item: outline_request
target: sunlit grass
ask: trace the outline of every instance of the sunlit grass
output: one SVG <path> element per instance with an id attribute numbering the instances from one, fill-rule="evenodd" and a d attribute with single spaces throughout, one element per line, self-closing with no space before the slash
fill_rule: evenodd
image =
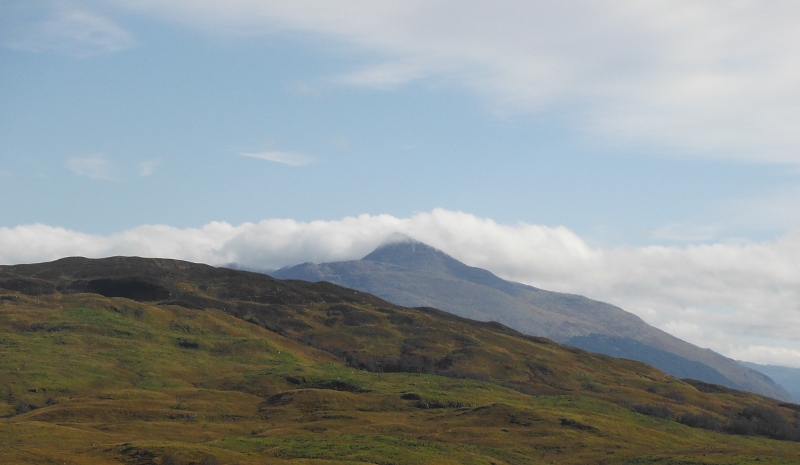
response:
<path id="1" fill-rule="evenodd" d="M 800 444 L 735 436 L 689 428 L 676 422 L 633 413 L 628 404 L 670 400 L 658 393 L 679 393 L 686 400 L 670 404 L 676 412 L 735 409 L 746 401 L 734 394 L 709 395 L 633 362 L 612 364 L 604 360 L 567 352 L 556 345 L 524 345 L 509 335 L 476 332 L 470 336 L 482 343 L 452 365 L 482 376 L 450 377 L 427 373 L 377 373 L 354 369 L 337 357 L 213 309 L 193 310 L 175 306 L 156 306 L 92 295 L 52 296 L 0 303 L 0 417 L 0 449 L 4 463 L 70 463 L 74 464 L 165 463 L 166 457 L 178 457 L 186 464 L 212 456 L 222 464 L 274 463 L 487 464 L 593 463 L 748 463 L 792 463 L 800 453 Z M 379 337 L 357 326 L 320 333 L 317 342 L 344 343 L 388 355 L 408 336 L 387 325 L 393 337 Z M 545 380 L 564 388 L 559 394 L 529 393 L 518 387 L 533 382 L 526 364 L 537 364 Z M 446 354 L 459 348 L 451 339 L 441 338 L 430 353 Z M 514 382 L 504 388 L 498 380 Z"/>

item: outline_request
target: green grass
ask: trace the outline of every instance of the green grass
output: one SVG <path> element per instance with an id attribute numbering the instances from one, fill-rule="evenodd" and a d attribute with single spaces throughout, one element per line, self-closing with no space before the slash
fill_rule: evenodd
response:
<path id="1" fill-rule="evenodd" d="M 213 455 L 221 464 L 301 463 L 452 464 L 634 463 L 675 464 L 793 463 L 800 454 L 800 443 L 714 433 L 635 413 L 630 406 L 641 403 L 668 403 L 674 412 L 709 412 L 718 416 L 752 404 L 776 406 L 777 402 L 744 393 L 707 394 L 643 365 L 567 350 L 555 344 L 532 341 L 488 328 L 395 308 L 414 317 L 418 327 L 402 331 L 371 303 L 359 304 L 359 310 L 376 314 L 370 323 L 383 330 L 370 332 L 367 325 L 324 324 L 328 303 L 316 303 L 300 309 L 307 328 L 285 337 L 216 309 L 193 310 L 177 306 L 160 306 L 88 294 L 52 295 L 0 302 L 0 450 L 4 463 L 126 464 L 162 464 L 177 456 L 185 465 Z M 412 345 L 413 353 L 435 360 L 450 356 L 454 361 L 443 370 L 421 373 L 379 373 L 356 369 L 348 354 L 394 357 Z M 678 401 L 659 394 L 679 392 L 684 400 Z M 310 336 L 321 350 L 299 341 Z M 586 389 L 587 380 L 605 387 Z M 464 334 L 473 339 L 465 351 Z"/>

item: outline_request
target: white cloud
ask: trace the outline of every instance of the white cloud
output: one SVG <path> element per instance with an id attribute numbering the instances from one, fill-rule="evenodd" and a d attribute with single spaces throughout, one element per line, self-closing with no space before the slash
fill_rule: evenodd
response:
<path id="1" fill-rule="evenodd" d="M 91 179 L 104 180 L 114 180 L 116 176 L 116 170 L 113 164 L 101 155 L 86 157 L 74 157 L 69 159 L 65 162 L 66 167 L 78 175 L 87 177 Z"/>
<path id="2" fill-rule="evenodd" d="M 577 129 L 613 145 L 646 145 L 684 154 L 764 162 L 800 163 L 800 86 L 800 44 L 796 26 L 800 18 L 800 4 L 787 0 L 770 2 L 658 1 L 631 0 L 598 2 L 570 1 L 391 1 L 373 2 L 368 0 L 265 2 L 259 0 L 199 1 L 122 0 L 128 8 L 215 33 L 252 36 L 296 32 L 335 43 L 363 53 L 365 64 L 339 78 L 354 85 L 390 87 L 427 77 L 458 84 L 487 97 L 500 112 L 556 112 L 569 117 Z"/>
<path id="3" fill-rule="evenodd" d="M 240 154 L 243 156 L 260 159 L 292 166 L 304 166 L 316 163 L 317 159 L 300 154 L 288 152 L 274 151 L 264 151 L 266 152 L 248 153 L 244 152 Z"/>
<path id="4" fill-rule="evenodd" d="M 200 228 L 181 229 L 167 226 L 143 226 L 108 236 L 93 235 L 42 225 L 28 225 L 0 229 L 0 262 L 9 264 L 50 260 L 71 255 L 93 256 L 132 255 L 175 258 L 218 265 L 233 263 L 256 268 L 276 268 L 308 261 L 321 262 L 361 258 L 393 234 L 402 233 L 440 249 L 470 265 L 488 269 L 503 277 L 551 290 L 577 293 L 619 305 L 653 324 L 691 342 L 739 359 L 800 367 L 800 269 L 800 235 L 790 235 L 769 242 L 737 242 L 677 247 L 658 246 L 607 248 L 592 247 L 568 228 L 523 224 L 507 225 L 465 213 L 439 209 L 402 219 L 387 215 L 349 217 L 335 221 L 300 222 L 289 219 L 272 219 L 235 226 L 215 221 Z"/>
<path id="5" fill-rule="evenodd" d="M 153 174 L 158 166 L 161 162 L 161 160 L 149 159 L 151 160 L 146 160 L 139 163 L 139 175 L 143 177 L 149 176 Z"/>
<path id="6" fill-rule="evenodd" d="M 115 53 L 135 47 L 137 43 L 131 34 L 111 20 L 92 12 L 77 9 L 67 10 L 56 8 L 51 18 L 37 21 L 19 21 L 15 27 L 3 34 L 3 46 L 13 49 L 35 52 L 55 52 L 78 57 L 87 57 Z"/>

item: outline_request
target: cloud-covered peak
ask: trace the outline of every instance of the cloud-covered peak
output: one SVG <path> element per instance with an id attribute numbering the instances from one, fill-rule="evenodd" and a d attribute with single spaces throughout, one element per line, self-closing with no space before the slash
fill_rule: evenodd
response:
<path id="1" fill-rule="evenodd" d="M 39 224 L 0 229 L 0 263 L 8 264 L 46 261 L 73 255 L 96 257 L 119 255 L 174 258 L 217 265 L 235 264 L 252 269 L 274 269 L 306 262 L 318 263 L 359 259 L 399 233 L 413 237 L 466 264 L 486 269 L 503 278 L 550 290 L 581 294 L 617 305 L 642 317 L 645 321 L 703 347 L 709 347 L 732 358 L 800 367 L 800 338 L 795 330 L 800 324 L 800 236 L 791 235 L 769 242 L 739 242 L 677 247 L 654 246 L 610 248 L 592 247 L 567 228 L 525 224 L 507 225 L 466 213 L 440 209 L 406 218 L 383 215 L 364 215 L 332 221 L 301 222 L 290 219 L 270 219 L 236 226 L 217 221 L 198 228 L 181 229 L 167 226 L 142 226 L 106 236 L 88 234 Z"/>
<path id="2" fill-rule="evenodd" d="M 384 241 L 380 244 L 379 248 L 390 246 L 398 244 L 423 244 L 419 241 L 406 234 L 400 232 L 396 232 L 388 235 Z"/>

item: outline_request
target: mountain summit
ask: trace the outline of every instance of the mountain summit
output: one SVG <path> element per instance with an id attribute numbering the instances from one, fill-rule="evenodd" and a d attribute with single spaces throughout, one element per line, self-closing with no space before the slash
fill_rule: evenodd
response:
<path id="1" fill-rule="evenodd" d="M 578 295 L 553 292 L 501 279 L 487 270 L 469 266 L 430 246 L 403 236 L 380 246 L 360 260 L 318 264 L 308 263 L 281 269 L 271 274 L 276 278 L 304 280 L 314 282 L 325 281 L 374 294 L 395 304 L 411 307 L 435 307 L 460 316 L 483 321 L 496 321 L 530 335 L 547 337 L 559 342 L 612 356 L 637 360 L 650 364 L 676 377 L 696 379 L 786 400 L 792 399 L 787 391 L 764 375 L 710 350 L 700 348 L 649 325 L 635 315 L 615 306 Z"/>
<path id="2" fill-rule="evenodd" d="M 416 268 L 447 267 L 448 264 L 455 263 L 459 263 L 454 259 L 441 251 L 421 242 L 405 237 L 404 239 L 385 243 L 376 248 L 374 251 L 362 258 L 364 260 L 386 263 Z"/>
<path id="3" fill-rule="evenodd" d="M 508 286 L 510 283 L 483 269 L 469 266 L 459 261 L 437 249 L 421 242 L 409 238 L 405 240 L 388 242 L 383 244 L 360 260 L 396 265 L 409 270 L 415 270 L 427 273 L 439 273 L 476 284 L 494 287 L 501 287 L 507 292 L 513 292 L 513 286 Z"/>

